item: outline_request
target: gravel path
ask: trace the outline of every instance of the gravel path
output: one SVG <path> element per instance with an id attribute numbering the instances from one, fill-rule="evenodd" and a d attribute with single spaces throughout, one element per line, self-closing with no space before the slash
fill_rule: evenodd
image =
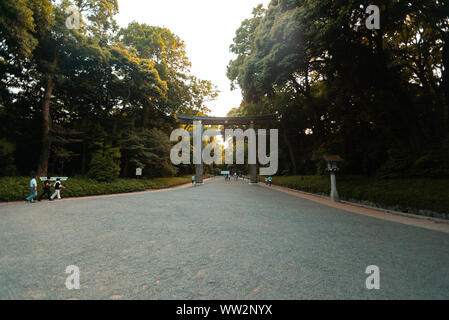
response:
<path id="1" fill-rule="evenodd" d="M 4 205 L 0 206 L 0 299 L 355 299 L 449 299 L 449 234 L 355 214 L 261 187 L 219 178 L 207 181 L 204 186 L 156 193 L 123 195 L 115 197 Z M 71 264 L 80 268 L 81 290 L 68 290 L 65 286 L 66 277 L 65 270 Z M 380 269 L 380 290 L 367 290 L 365 268 L 370 265 L 377 265 Z"/>

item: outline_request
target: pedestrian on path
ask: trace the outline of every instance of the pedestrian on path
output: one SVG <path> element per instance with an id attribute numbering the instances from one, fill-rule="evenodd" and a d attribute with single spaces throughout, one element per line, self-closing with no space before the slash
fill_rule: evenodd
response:
<path id="1" fill-rule="evenodd" d="M 37 176 L 34 175 L 30 181 L 30 195 L 25 199 L 31 203 L 34 203 L 34 197 L 36 197 L 38 193 L 37 190 Z"/>
<path id="2" fill-rule="evenodd" d="M 269 184 L 270 188 L 272 184 L 272 179 L 271 175 L 268 179 Z"/>
<path id="3" fill-rule="evenodd" d="M 65 189 L 65 188 L 62 184 L 60 180 L 60 178 L 57 178 L 55 183 L 54 185 L 55 191 L 53 195 L 52 194 L 51 199 L 52 201 L 55 197 L 55 196 L 59 199 L 61 199 L 60 193 L 61 189 Z"/>
<path id="4" fill-rule="evenodd" d="M 191 177 L 192 181 L 192 185 L 196 184 L 195 183 L 195 176 L 194 175 Z"/>
<path id="5" fill-rule="evenodd" d="M 40 202 L 43 196 L 46 195 L 47 195 L 49 201 L 50 200 L 51 202 L 51 194 L 50 192 L 51 188 L 51 184 L 50 177 L 47 177 L 47 181 L 46 179 L 43 184 L 44 189 L 43 192 L 38 199 L 39 203 Z"/>

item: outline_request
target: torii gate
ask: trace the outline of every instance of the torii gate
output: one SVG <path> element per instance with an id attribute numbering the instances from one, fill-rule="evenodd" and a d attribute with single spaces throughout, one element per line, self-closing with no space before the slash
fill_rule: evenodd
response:
<path id="1" fill-rule="evenodd" d="M 194 122 L 198 122 L 200 127 L 199 129 L 203 132 L 203 125 L 222 125 L 226 128 L 227 126 L 240 125 L 249 125 L 253 130 L 255 124 L 265 124 L 270 123 L 275 120 L 275 116 L 273 115 L 252 116 L 236 117 L 211 117 L 197 116 L 178 114 L 177 118 L 181 124 L 192 125 Z M 250 182 L 253 183 L 257 183 L 257 164 L 249 164 Z M 197 164 L 195 169 L 196 173 L 196 179 L 197 183 L 203 183 L 203 163 Z M 202 140 L 201 147 L 202 148 L 203 141 Z M 224 136 L 224 130 L 223 133 Z"/>

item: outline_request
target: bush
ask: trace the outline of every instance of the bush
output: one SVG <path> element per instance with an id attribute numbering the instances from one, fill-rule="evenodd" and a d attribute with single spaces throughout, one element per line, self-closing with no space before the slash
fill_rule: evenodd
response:
<path id="1" fill-rule="evenodd" d="M 169 137 L 163 132 L 157 129 L 144 129 L 125 133 L 118 142 L 124 160 L 123 171 L 123 176 L 128 177 L 133 177 L 135 172 L 135 168 L 143 168 L 143 176 L 147 178 L 174 176 L 179 171 L 170 161 L 171 144 Z"/>
<path id="2" fill-rule="evenodd" d="M 398 211 L 411 212 L 419 213 L 420 210 L 427 210 L 440 213 L 449 213 L 449 179 L 428 179 L 418 178 L 396 179 L 383 179 L 369 178 L 358 176 L 346 176 L 342 175 L 337 177 L 337 187 L 341 199 L 351 201 L 355 200 L 372 203 L 382 207 L 391 208 Z M 294 189 L 328 196 L 330 192 L 330 182 L 328 174 L 327 176 L 299 176 L 277 177 L 273 177 L 273 184 L 279 185 Z"/>
<path id="3" fill-rule="evenodd" d="M 99 151 L 95 152 L 89 165 L 88 177 L 92 178 L 100 182 L 114 181 L 119 177 L 120 173 L 120 165 L 118 164 L 116 159 L 121 157 L 118 149 L 112 148 L 105 151 Z"/>
<path id="4" fill-rule="evenodd" d="M 191 182 L 191 176 L 184 176 L 182 177 L 158 178 L 149 180 L 139 179 L 119 179 L 113 182 L 98 182 L 97 180 L 84 177 L 73 177 L 62 183 L 66 188 L 61 191 L 62 198 L 72 197 L 76 197 L 111 194 L 123 193 L 141 191 L 171 187 Z M 25 199 L 29 194 L 29 177 L 6 177 L 0 179 L 0 201 L 20 201 Z M 38 186 L 39 194 L 43 189 L 42 182 L 38 180 Z"/>
<path id="5" fill-rule="evenodd" d="M 15 145 L 11 143 L 5 139 L 0 139 L 0 176 L 10 176 L 15 174 L 16 170 L 16 168 L 14 164 L 14 159 Z"/>

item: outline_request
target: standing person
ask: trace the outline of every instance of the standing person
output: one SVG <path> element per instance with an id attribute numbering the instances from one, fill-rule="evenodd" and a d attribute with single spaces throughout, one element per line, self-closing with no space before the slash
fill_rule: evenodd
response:
<path id="1" fill-rule="evenodd" d="M 192 185 L 194 185 L 195 181 L 195 177 L 193 174 L 191 178 L 192 180 Z"/>
<path id="2" fill-rule="evenodd" d="M 269 184 L 270 188 L 272 184 L 272 179 L 271 175 L 268 179 Z"/>
<path id="3" fill-rule="evenodd" d="M 265 177 L 265 182 L 266 186 L 268 183 L 268 179 L 269 178 Z"/>
<path id="4" fill-rule="evenodd" d="M 36 182 L 37 176 L 34 175 L 30 181 L 30 195 L 25 199 L 31 203 L 34 203 L 34 197 L 36 197 L 38 192 L 37 191 L 37 180 Z"/>
<path id="5" fill-rule="evenodd" d="M 55 183 L 54 185 L 55 191 L 53 195 L 51 196 L 51 200 L 53 200 L 56 195 L 58 199 L 61 199 L 60 192 L 61 188 L 65 189 L 65 188 L 62 184 L 60 180 L 60 178 L 57 178 Z"/>
<path id="6" fill-rule="evenodd" d="M 48 198 L 51 202 L 52 199 L 51 198 L 50 190 L 51 186 L 50 177 L 47 177 L 47 181 L 46 179 L 43 184 L 44 188 L 43 192 L 39 198 L 38 199 L 39 203 L 41 201 L 42 197 L 46 194 Z"/>

